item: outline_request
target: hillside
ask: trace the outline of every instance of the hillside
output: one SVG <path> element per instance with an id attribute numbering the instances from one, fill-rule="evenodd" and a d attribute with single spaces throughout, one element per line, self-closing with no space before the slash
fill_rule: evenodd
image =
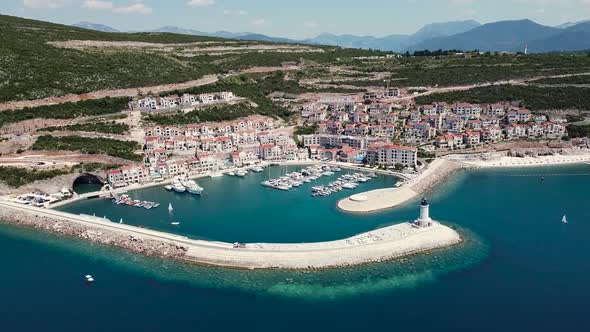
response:
<path id="1" fill-rule="evenodd" d="M 217 74 L 259 66 L 279 66 L 285 62 L 334 62 L 336 58 L 381 53 L 358 50 L 344 50 L 339 48 L 319 46 L 310 46 L 226 39 L 213 37 L 165 33 L 108 33 L 69 26 L 9 16 L 0 15 L 0 95 L 0 101 L 36 99 L 73 93 L 81 94 L 99 90 L 148 86 L 191 81 L 209 74 Z"/>

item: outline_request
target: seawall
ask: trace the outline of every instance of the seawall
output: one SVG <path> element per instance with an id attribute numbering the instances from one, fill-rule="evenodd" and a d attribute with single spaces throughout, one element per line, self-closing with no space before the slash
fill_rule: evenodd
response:
<path id="1" fill-rule="evenodd" d="M 90 216 L 84 216 L 0 201 L 0 219 L 11 223 L 45 230 L 52 233 L 69 236 L 75 236 L 89 241 L 118 247 L 145 255 L 176 259 L 195 263 L 236 268 L 253 269 L 268 269 L 273 268 L 292 269 L 333 268 L 356 265 L 387 260 L 454 245 L 462 241 L 458 233 L 448 227 L 438 223 L 428 228 L 417 228 L 408 223 L 397 224 L 357 235 L 349 238 L 335 241 L 313 243 L 279 244 L 262 243 L 244 244 L 236 248 L 230 243 L 196 240 L 185 237 L 123 224 L 114 223 L 106 219 Z"/>

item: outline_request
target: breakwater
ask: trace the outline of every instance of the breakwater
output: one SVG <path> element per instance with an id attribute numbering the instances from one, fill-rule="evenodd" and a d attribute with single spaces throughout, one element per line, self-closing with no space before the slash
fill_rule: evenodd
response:
<path id="1" fill-rule="evenodd" d="M 438 223 L 429 228 L 417 228 L 408 223 L 399 224 L 378 229 L 341 240 L 311 243 L 291 244 L 257 243 L 237 244 L 189 239 L 185 237 L 123 224 L 113 223 L 107 219 L 91 216 L 79 215 L 5 202 L 0 202 L 0 219 L 16 224 L 32 227 L 58 234 L 79 237 L 93 242 L 115 246 L 146 255 L 177 259 L 196 263 L 237 268 L 254 269 L 280 268 L 286 269 L 335 268 L 388 260 L 457 244 L 461 242 L 459 234 L 450 228 Z"/>

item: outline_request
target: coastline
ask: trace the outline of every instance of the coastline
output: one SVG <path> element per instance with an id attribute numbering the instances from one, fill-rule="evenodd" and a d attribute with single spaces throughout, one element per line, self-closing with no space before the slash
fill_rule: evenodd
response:
<path id="1" fill-rule="evenodd" d="M 359 213 L 369 213 L 395 207 L 405 203 L 423 194 L 456 172 L 464 169 L 485 168 L 513 168 L 568 165 L 577 164 L 590 164 L 590 150 L 569 150 L 564 154 L 533 157 L 510 157 L 503 153 L 484 155 L 450 155 L 434 160 L 421 174 L 397 188 L 385 188 L 357 194 L 341 200 L 337 204 L 338 208 L 346 212 Z"/>
<path id="2" fill-rule="evenodd" d="M 120 194 L 158 186 L 163 186 L 173 183 L 173 178 L 157 182 L 151 182 L 140 184 L 133 184 L 129 186 L 115 189 L 108 191 L 103 191 L 87 193 L 79 195 L 70 199 L 61 201 L 52 204 L 47 207 L 51 209 L 65 206 L 76 202 L 101 195 Z M 277 163 L 280 166 L 297 166 L 320 165 L 325 164 L 331 166 L 337 166 L 342 168 L 364 172 L 373 172 L 379 174 L 400 178 L 404 180 L 408 180 L 408 176 L 402 173 L 389 171 L 377 170 L 370 168 L 358 167 L 360 166 L 345 163 L 329 162 L 324 162 L 312 160 L 307 160 L 305 161 L 290 161 Z M 199 179 L 208 177 L 214 174 L 222 174 L 225 176 L 226 172 L 235 171 L 242 168 L 233 167 L 215 172 L 209 172 L 202 174 L 189 176 L 190 179 Z M 270 167 L 271 163 L 263 162 L 258 165 L 262 167 Z"/>
<path id="3" fill-rule="evenodd" d="M 105 219 L 91 216 L 78 215 L 2 201 L 0 205 L 0 220 L 18 225 L 39 229 L 59 235 L 74 236 L 93 242 L 117 247 L 148 256 L 152 256 L 175 259 L 192 263 L 233 268 L 254 269 L 291 269 L 302 270 L 346 267 L 394 259 L 451 246 L 462 242 L 460 235 L 450 228 L 438 223 L 428 228 L 417 228 L 408 223 L 402 223 L 374 230 L 345 239 L 325 242 L 276 244 L 266 243 L 245 244 L 236 249 L 233 244 L 228 243 L 190 239 L 186 237 L 123 224 L 117 224 Z"/>
<path id="4" fill-rule="evenodd" d="M 454 173 L 469 166 L 445 159 L 441 158 L 435 160 L 421 173 L 416 177 L 406 182 L 401 187 L 393 188 L 378 189 L 350 196 L 341 200 L 337 204 L 338 208 L 346 212 L 361 213 L 366 213 L 378 211 L 398 206 L 411 200 L 417 197 L 436 185 Z"/>

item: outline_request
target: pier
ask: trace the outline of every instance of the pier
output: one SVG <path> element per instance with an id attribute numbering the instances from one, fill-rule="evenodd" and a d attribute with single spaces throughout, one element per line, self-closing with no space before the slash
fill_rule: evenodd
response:
<path id="1" fill-rule="evenodd" d="M 79 237 L 99 243 L 113 245 L 148 255 L 173 258 L 195 263 L 217 266 L 250 269 L 265 269 L 274 268 L 289 269 L 334 268 L 388 260 L 461 243 L 459 234 L 447 226 L 434 222 L 431 227 L 422 228 L 408 222 L 386 227 L 357 235 L 349 238 L 329 242 L 276 244 L 268 243 L 228 243 L 190 239 L 186 237 L 113 222 L 108 219 L 84 215 L 77 215 L 53 210 L 34 207 L 0 200 L 0 219 L 15 223 L 44 229 L 50 232 Z M 73 231 L 67 230 L 74 227 Z"/>

